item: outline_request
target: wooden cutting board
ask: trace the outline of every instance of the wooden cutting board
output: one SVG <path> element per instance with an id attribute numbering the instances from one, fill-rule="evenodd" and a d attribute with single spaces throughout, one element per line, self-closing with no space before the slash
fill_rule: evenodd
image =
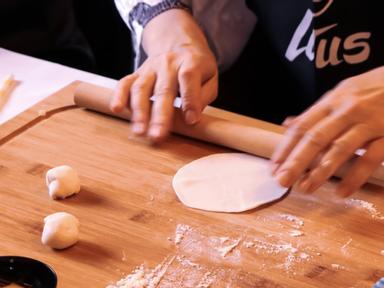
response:
<path id="1" fill-rule="evenodd" d="M 212 213 L 186 208 L 177 199 L 171 185 L 172 177 L 179 168 L 192 160 L 211 154 L 231 150 L 173 135 L 161 147 L 152 147 L 130 136 L 129 122 L 73 107 L 72 97 L 76 82 L 0 127 L 0 254 L 33 257 L 51 265 L 58 274 L 59 282 L 58 287 L 105 287 L 130 273 L 139 265 L 151 270 L 163 262 L 163 274 L 157 287 L 278 287 L 369 287 L 384 275 L 384 217 L 384 189 L 373 186 L 366 187 L 348 200 L 342 200 L 332 195 L 336 182 L 329 182 L 313 195 L 307 196 L 292 191 L 285 198 L 270 205 L 244 213 L 234 214 Z M 74 246 L 64 251 L 54 251 L 42 245 L 40 241 L 44 216 L 59 211 L 69 212 L 78 217 L 81 224 L 81 241 Z M 63 164 L 70 165 L 79 172 L 83 188 L 77 196 L 61 201 L 53 201 L 48 196 L 44 176 L 49 168 Z"/>

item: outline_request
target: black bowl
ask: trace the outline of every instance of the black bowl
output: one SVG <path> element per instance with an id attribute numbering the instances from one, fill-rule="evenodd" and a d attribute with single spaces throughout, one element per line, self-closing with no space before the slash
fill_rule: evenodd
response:
<path id="1" fill-rule="evenodd" d="M 53 269 L 49 266 L 37 260 L 29 258 L 17 256 L 0 256 L 0 287 L 5 287 L 9 284 L 13 283 L 18 285 L 22 287 L 35 288 L 56 288 L 57 284 L 57 278 L 56 274 Z"/>

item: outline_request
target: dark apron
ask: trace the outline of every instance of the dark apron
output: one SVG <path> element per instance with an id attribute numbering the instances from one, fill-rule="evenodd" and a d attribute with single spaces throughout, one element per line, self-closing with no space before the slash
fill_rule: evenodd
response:
<path id="1" fill-rule="evenodd" d="M 321 3 L 304 0 L 249 0 L 248 4 L 258 17 L 258 22 L 247 46 L 240 57 L 230 70 L 222 74 L 220 81 L 219 98 L 215 104 L 220 107 L 257 118 L 277 123 L 281 123 L 287 116 L 300 114 L 326 92 L 343 79 L 369 70 L 384 64 L 384 27 L 381 22 L 380 2 L 368 4 L 360 0 L 340 1 L 321 1 Z M 311 48 L 310 38 L 313 27 L 318 34 Z M 294 53 L 291 59 L 286 58 L 287 50 Z M 318 15 L 315 17 L 305 18 L 308 12 Z"/>

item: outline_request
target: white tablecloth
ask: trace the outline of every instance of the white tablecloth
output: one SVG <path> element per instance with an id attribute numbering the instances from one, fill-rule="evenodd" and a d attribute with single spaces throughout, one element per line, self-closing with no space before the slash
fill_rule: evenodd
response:
<path id="1" fill-rule="evenodd" d="M 0 48 L 0 81 L 9 74 L 13 74 L 18 82 L 16 87 L 0 106 L 0 125 L 37 103 L 61 88 L 76 80 L 86 81 L 92 83 L 111 88 L 114 88 L 118 81 L 94 74 L 71 68 L 61 65 L 38 59 L 13 52 Z"/>

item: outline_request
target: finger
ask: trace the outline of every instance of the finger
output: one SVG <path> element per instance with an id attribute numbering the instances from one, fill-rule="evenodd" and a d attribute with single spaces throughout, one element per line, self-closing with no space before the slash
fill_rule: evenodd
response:
<path id="1" fill-rule="evenodd" d="M 350 195 L 365 183 L 369 178 L 374 171 L 381 165 L 384 160 L 384 138 L 380 138 L 370 143 L 364 155 L 359 157 L 354 164 L 343 178 L 343 179 L 336 191 L 337 194 L 342 197 L 346 197 Z"/>
<path id="2" fill-rule="evenodd" d="M 358 149 L 371 140 L 371 135 L 368 134 L 366 129 L 362 129 L 357 126 L 354 128 L 349 130 L 334 141 L 327 152 L 323 156 L 319 162 L 319 164 L 313 167 L 307 178 L 302 182 L 298 184 L 299 190 L 305 193 L 311 193 L 316 190 L 327 180 L 349 159 L 353 156 Z"/>
<path id="3" fill-rule="evenodd" d="M 157 75 L 157 79 L 155 87 L 154 100 L 152 107 L 150 126 L 148 134 L 151 140 L 155 142 L 159 142 L 163 140 L 168 134 L 171 127 L 174 109 L 173 104 L 175 98 L 177 93 L 177 72 L 174 70 L 167 67 L 160 70 Z"/>
<path id="4" fill-rule="evenodd" d="M 110 108 L 112 112 L 117 113 L 122 112 L 123 108 L 127 107 L 128 102 L 130 95 L 130 90 L 132 85 L 137 78 L 139 76 L 136 74 L 131 74 L 121 79 L 118 84 L 112 99 L 110 103 Z"/>
<path id="5" fill-rule="evenodd" d="M 290 116 L 288 117 L 283 121 L 282 126 L 288 128 L 292 126 L 295 122 L 297 122 L 298 117 L 294 116 Z"/>
<path id="6" fill-rule="evenodd" d="M 325 118 L 330 113 L 330 109 L 325 105 L 317 104 L 300 116 L 299 120 L 290 128 L 286 131 L 285 136 L 283 140 L 278 146 L 275 150 L 271 158 L 273 164 L 272 169 L 272 173 L 275 174 L 279 168 L 281 163 L 283 163 L 294 148 L 307 131 L 313 127 L 317 123 L 321 120 Z"/>
<path id="7" fill-rule="evenodd" d="M 202 108 L 201 97 L 201 91 L 202 77 L 199 71 L 192 65 L 182 65 L 179 71 L 178 77 L 179 85 L 179 90 L 182 102 L 182 107 L 184 118 L 186 123 L 191 125 L 196 123 L 200 120 Z"/>
<path id="8" fill-rule="evenodd" d="M 306 132 L 297 143 L 295 147 L 291 150 L 289 155 L 281 165 L 277 171 L 275 176 L 280 184 L 286 187 L 290 187 L 299 177 L 305 170 L 309 168 L 313 161 L 317 158 L 319 153 L 323 150 L 338 136 L 348 127 L 349 123 L 345 119 L 343 115 L 337 115 L 335 114 L 328 117 L 307 131 Z"/>
<path id="9" fill-rule="evenodd" d="M 132 124 L 132 130 L 134 134 L 139 135 L 144 135 L 148 128 L 149 117 L 150 111 L 150 97 L 152 96 L 155 83 L 156 79 L 156 75 L 152 71 L 144 74 L 138 79 L 134 82 L 131 88 L 131 94 L 130 105 L 132 112 L 131 120 Z"/>

